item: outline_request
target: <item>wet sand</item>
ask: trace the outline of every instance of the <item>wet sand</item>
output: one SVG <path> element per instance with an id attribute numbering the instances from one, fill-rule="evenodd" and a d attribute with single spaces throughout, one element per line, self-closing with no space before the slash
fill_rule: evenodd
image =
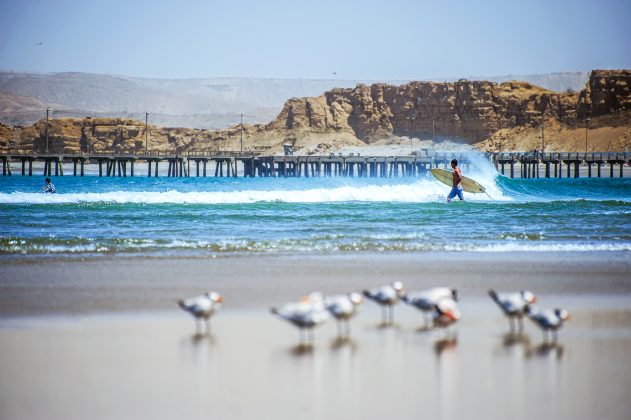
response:
<path id="1" fill-rule="evenodd" d="M 224 419 L 278 418 L 341 419 L 422 418 L 623 419 L 631 412 L 629 355 L 631 345 L 631 262 L 626 253 L 470 254 L 429 253 L 326 256 L 261 256 L 197 259 L 148 259 L 119 258 L 79 261 L 3 260 L 0 284 L 0 418 L 57 419 L 153 418 Z M 315 290 L 331 293 L 360 289 L 398 280 L 412 290 L 446 283 L 460 289 L 462 318 L 451 336 L 422 329 L 422 315 L 401 303 L 395 309 L 395 326 L 380 326 L 380 310 L 368 301 L 354 322 L 351 340 L 337 340 L 333 321 L 316 330 L 314 346 L 298 346 L 298 330 L 270 315 L 267 309 Z M 539 295 L 541 307 L 564 307 L 573 314 L 556 344 L 545 344 L 541 332 L 527 320 L 524 335 L 508 335 L 508 322 L 485 294 L 490 287 L 500 290 L 530 289 Z M 177 297 L 190 295 L 214 288 L 225 294 L 225 306 L 213 321 L 212 335 L 196 335 L 193 321 L 173 304 Z"/>

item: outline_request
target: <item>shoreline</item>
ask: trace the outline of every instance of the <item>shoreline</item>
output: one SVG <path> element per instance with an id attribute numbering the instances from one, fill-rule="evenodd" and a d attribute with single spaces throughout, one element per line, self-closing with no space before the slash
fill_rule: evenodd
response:
<path id="1" fill-rule="evenodd" d="M 211 258 L 106 258 L 87 261 L 6 261 L 0 274 L 0 381 L 0 406 L 6 418 L 53 419 L 200 419 L 214 418 L 238 420 L 255 418 L 296 419 L 435 419 L 541 418 L 618 420 L 631 410 L 626 391 L 631 387 L 631 371 L 626 362 L 631 344 L 631 260 L 626 252 L 606 252 L 490 254 L 440 252 L 412 254 L 390 253 L 319 255 L 264 255 Z M 423 317 L 416 309 L 400 303 L 394 308 L 394 326 L 382 326 L 380 307 L 366 300 L 353 322 L 350 339 L 336 338 L 336 324 L 331 320 L 315 330 L 313 345 L 298 345 L 298 330 L 270 314 L 269 307 L 293 301 L 316 289 L 328 295 L 377 286 L 401 280 L 409 291 L 443 284 L 458 288 L 462 317 L 449 333 L 423 328 Z M 544 341 L 540 329 L 527 319 L 523 333 L 509 334 L 507 320 L 486 293 L 489 288 L 505 291 L 529 289 L 537 294 L 541 308 L 564 307 L 572 316 L 554 343 Z M 211 334 L 196 334 L 193 319 L 177 307 L 175 299 L 198 294 L 211 288 L 220 291 L 225 299 L 221 310 L 213 317 Z"/>
<path id="2" fill-rule="evenodd" d="M 156 258 L 110 257 L 87 260 L 3 260 L 3 273 L 0 277 L 0 318 L 14 316 L 158 311 L 171 308 L 176 299 L 195 295 L 211 289 L 219 291 L 227 299 L 224 308 L 255 309 L 294 300 L 316 290 L 329 294 L 343 293 L 353 290 L 358 291 L 394 281 L 402 281 L 409 290 L 421 289 L 443 284 L 458 288 L 463 294 L 476 297 L 485 296 L 489 287 L 501 290 L 528 290 L 551 295 L 631 295 L 631 262 L 626 251 L 617 252 L 475 253 L 452 252 L 400 253 L 359 253 L 320 255 L 268 255 L 222 256 L 215 258 L 192 258 L 186 257 Z"/>

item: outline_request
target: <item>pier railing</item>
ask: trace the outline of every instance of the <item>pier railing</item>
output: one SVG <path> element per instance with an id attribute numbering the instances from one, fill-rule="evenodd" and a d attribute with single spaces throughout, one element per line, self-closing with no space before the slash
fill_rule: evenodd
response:
<path id="1" fill-rule="evenodd" d="M 167 177 L 191 176 L 191 165 L 195 166 L 195 176 L 205 176 L 209 175 L 208 166 L 214 166 L 214 175 L 218 177 L 254 176 L 273 177 L 345 176 L 350 177 L 411 177 L 423 175 L 436 166 L 449 168 L 449 162 L 455 157 L 465 169 L 477 159 L 485 158 L 491 161 L 502 174 L 506 174 L 507 164 L 511 177 L 515 177 L 515 169 L 519 168 L 521 178 L 540 178 L 540 166 L 544 167 L 543 177 L 562 177 L 562 165 L 566 165 L 566 176 L 580 176 L 580 166 L 587 166 L 587 176 L 592 176 L 592 165 L 597 167 L 597 176 L 601 177 L 601 167 L 608 164 L 610 177 L 614 177 L 614 166 L 619 165 L 619 175 L 623 177 L 623 166 L 629 165 L 630 153 L 599 152 L 578 153 L 562 152 L 545 153 L 537 152 L 484 153 L 476 152 L 439 152 L 429 149 L 421 149 L 411 155 L 399 156 L 364 156 L 358 153 L 299 156 L 261 155 L 259 151 L 232 151 L 202 150 L 179 153 L 173 151 L 155 150 L 137 151 L 93 150 L 89 152 L 77 152 L 73 150 L 37 152 L 27 149 L 12 149 L 6 153 L 0 153 L 3 175 L 11 175 L 16 164 L 21 165 L 21 175 L 33 175 L 33 162 L 44 163 L 44 176 L 64 175 L 64 163 L 73 163 L 73 175 L 83 176 L 86 163 L 98 164 L 98 176 L 135 176 L 135 163 L 143 162 L 147 163 L 147 176 L 160 176 L 159 166 L 162 161 L 168 163 Z"/>

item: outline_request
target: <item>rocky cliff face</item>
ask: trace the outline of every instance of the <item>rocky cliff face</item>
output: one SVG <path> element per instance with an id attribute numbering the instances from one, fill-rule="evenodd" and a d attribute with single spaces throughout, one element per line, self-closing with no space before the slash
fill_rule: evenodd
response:
<path id="1" fill-rule="evenodd" d="M 553 121 L 561 127 L 576 129 L 584 127 L 590 117 L 589 127 L 631 127 L 631 70 L 609 71 L 592 71 L 585 89 L 579 93 L 557 93 L 523 82 L 509 82 L 498 84 L 493 82 L 461 80 L 453 83 L 413 82 L 399 86 L 383 84 L 361 85 L 347 89 L 334 89 L 317 97 L 293 98 L 287 101 L 278 117 L 268 124 L 245 126 L 243 132 L 245 142 L 244 149 L 274 152 L 282 150 L 282 143 L 290 142 L 298 148 L 312 145 L 321 152 L 341 144 L 367 144 L 390 137 L 446 138 L 472 144 L 491 139 L 499 133 L 506 138 L 518 136 L 528 129 L 536 130 L 545 121 Z M 52 119 L 48 127 L 49 148 L 53 150 L 88 151 L 104 150 L 137 151 L 145 149 L 167 151 L 213 150 L 241 150 L 241 130 L 238 125 L 221 131 L 152 127 L 147 134 L 143 123 L 128 119 L 85 118 L 85 119 Z M 0 130 L 0 145 L 9 143 L 14 147 L 34 147 L 38 150 L 45 149 L 46 123 L 42 120 L 30 127 L 10 130 L 10 140 L 6 138 L 8 129 Z"/>

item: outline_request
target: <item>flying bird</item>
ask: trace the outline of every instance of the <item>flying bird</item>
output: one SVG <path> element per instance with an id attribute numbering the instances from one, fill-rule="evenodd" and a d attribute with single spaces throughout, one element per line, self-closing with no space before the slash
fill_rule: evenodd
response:
<path id="1" fill-rule="evenodd" d="M 534 306 L 528 304 L 525 309 L 525 313 L 532 321 L 542 329 L 544 341 L 547 341 L 548 334 L 553 335 L 553 341 L 556 342 L 558 338 L 558 330 L 563 326 L 564 322 L 570 319 L 570 315 L 568 311 L 558 308 L 551 310 L 540 310 Z"/>
<path id="2" fill-rule="evenodd" d="M 359 307 L 363 301 L 363 297 L 358 293 L 353 292 L 343 295 L 330 296 L 325 298 L 325 305 L 330 314 L 337 320 L 338 336 L 343 337 L 350 337 L 350 319 L 354 317 L 358 312 Z M 346 331 L 344 331 L 343 325 L 346 325 Z"/>
<path id="3" fill-rule="evenodd" d="M 381 305 L 382 309 L 382 320 L 383 324 L 393 324 L 393 307 L 404 294 L 403 284 L 397 280 L 391 284 L 368 290 L 364 290 L 363 293 L 366 297 Z"/>
<path id="4" fill-rule="evenodd" d="M 210 319 L 220 308 L 224 298 L 216 292 L 212 291 L 195 297 L 179 300 L 177 303 L 181 309 L 191 314 L 195 319 L 197 332 L 201 332 L 201 323 L 205 321 L 206 327 L 206 332 L 210 333 Z"/>
<path id="5" fill-rule="evenodd" d="M 426 327 L 429 327 L 431 322 L 431 315 L 439 301 L 446 298 L 449 298 L 455 301 L 458 301 L 458 290 L 447 287 L 435 287 L 420 291 L 407 293 L 401 298 L 404 302 L 422 311 L 425 321 Z"/>
<path id="6" fill-rule="evenodd" d="M 523 319 L 526 306 L 538 302 L 536 297 L 531 291 L 522 291 L 515 293 L 498 293 L 493 290 L 489 290 L 488 294 L 497 304 L 508 318 L 509 320 L 510 332 L 515 331 L 514 319 L 519 325 L 519 331 L 523 331 Z"/>

